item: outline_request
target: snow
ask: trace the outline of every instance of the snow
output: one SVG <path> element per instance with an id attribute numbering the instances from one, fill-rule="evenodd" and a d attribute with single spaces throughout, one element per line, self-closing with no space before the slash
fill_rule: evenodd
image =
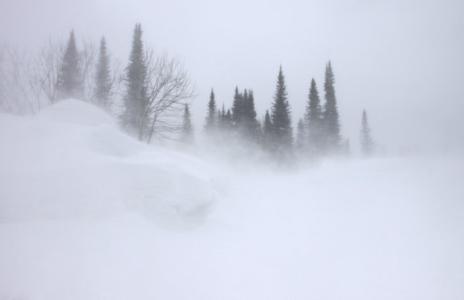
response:
<path id="1" fill-rule="evenodd" d="M 0 163 L 3 167 L 0 174 L 2 188 L 0 192 L 1 204 L 0 219 L 11 220 L 29 218 L 59 218 L 106 215 L 127 210 L 138 210 L 144 213 L 165 216 L 169 215 L 169 219 L 178 218 L 180 222 L 188 215 L 208 208 L 215 198 L 214 189 L 211 189 L 211 178 L 192 169 L 193 165 L 201 163 L 190 157 L 157 149 L 140 143 L 120 132 L 113 118 L 96 108 L 77 100 L 68 100 L 53 106 L 34 118 L 29 119 L 4 115 L 0 121 L 2 145 L 6 145 L 0 151 Z"/>
<path id="2" fill-rule="evenodd" d="M 459 300 L 464 298 L 464 175 L 464 160 L 459 157 L 413 157 L 334 161 L 293 170 L 275 171 L 265 167 L 243 168 L 209 159 L 207 154 L 192 154 L 141 144 L 119 131 L 114 119 L 90 105 L 74 100 L 68 100 L 53 106 L 32 119 L 0 114 L 0 299 L 331 299 Z"/>

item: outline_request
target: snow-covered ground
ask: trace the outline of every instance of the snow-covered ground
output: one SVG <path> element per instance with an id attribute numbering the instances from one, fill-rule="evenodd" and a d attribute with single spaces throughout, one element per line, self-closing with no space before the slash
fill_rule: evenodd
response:
<path id="1" fill-rule="evenodd" d="M 463 300 L 464 293 L 464 160 L 460 158 L 428 157 L 391 158 L 329 162 L 296 170 L 273 171 L 269 168 L 221 165 L 200 154 L 193 155 L 141 144 L 121 133 L 112 118 L 88 104 L 70 100 L 57 104 L 31 119 L 0 114 L 0 299 L 48 300 L 59 299 L 295 299 Z"/>

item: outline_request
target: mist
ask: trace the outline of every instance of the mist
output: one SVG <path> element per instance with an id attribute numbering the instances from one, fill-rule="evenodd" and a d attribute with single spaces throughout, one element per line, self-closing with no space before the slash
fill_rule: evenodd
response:
<path id="1" fill-rule="evenodd" d="M 230 3 L 211 1 L 172 1 L 168 3 L 153 1 L 32 1 L 4 1 L 0 4 L 2 13 L 0 32 L 3 40 L 28 49 L 45 43 L 49 39 L 65 38 L 72 28 L 81 39 L 97 40 L 105 34 L 112 54 L 126 62 L 129 52 L 131 29 L 136 22 L 143 23 L 146 43 L 163 52 L 168 52 L 184 61 L 196 84 L 197 94 L 193 107 L 196 127 L 201 128 L 209 90 L 214 87 L 220 103 L 231 103 L 235 86 L 254 89 L 258 113 L 261 118 L 272 97 L 277 69 L 282 64 L 288 78 L 289 97 L 295 122 L 297 116 L 302 115 L 311 77 L 322 80 L 325 61 L 332 60 L 336 74 L 340 108 L 344 113 L 341 120 L 343 133 L 357 144 L 359 120 L 362 109 L 370 111 L 373 124 L 383 144 L 395 153 L 402 150 L 419 151 L 462 149 L 463 134 L 460 113 L 463 109 L 463 88 L 461 83 L 464 67 L 461 54 L 464 50 L 464 41 L 461 33 L 464 24 L 460 14 L 463 8 L 460 1 L 293 1 L 288 2 L 266 1 L 241 1 Z"/>
<path id="2" fill-rule="evenodd" d="M 464 298 L 464 189 L 461 183 L 464 173 L 464 58 L 464 25 L 462 1 L 412 0 L 250 1 L 48 0 L 4 0 L 0 1 L 0 263 L 0 299 L 383 299 L 459 300 Z"/>

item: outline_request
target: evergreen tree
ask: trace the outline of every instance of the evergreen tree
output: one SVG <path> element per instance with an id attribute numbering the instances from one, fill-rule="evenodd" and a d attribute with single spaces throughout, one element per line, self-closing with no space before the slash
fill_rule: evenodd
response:
<path id="1" fill-rule="evenodd" d="M 323 117 L 321 109 L 319 94 L 318 92 L 316 82 L 312 78 L 309 95 L 309 100 L 306 109 L 305 119 L 307 127 L 307 136 L 308 140 L 307 143 L 308 149 L 311 154 L 316 154 L 321 152 L 323 147 L 323 140 L 324 136 L 323 127 L 322 120 L 323 122 Z"/>
<path id="2" fill-rule="evenodd" d="M 193 129 L 191 121 L 190 109 L 188 104 L 185 104 L 184 109 L 183 119 L 182 130 L 182 140 L 184 143 L 191 144 L 193 141 Z"/>
<path id="3" fill-rule="evenodd" d="M 206 118 L 205 130 L 210 131 L 210 132 L 215 129 L 220 118 L 218 118 L 214 91 L 212 90 L 211 90 L 209 103 L 208 104 L 208 114 Z"/>
<path id="4" fill-rule="evenodd" d="M 144 137 L 146 128 L 148 121 L 145 112 L 147 104 L 146 89 L 146 66 L 144 58 L 144 50 L 142 38 L 142 29 L 140 24 L 136 24 L 134 31 L 131 51 L 128 65 L 126 69 L 126 94 L 124 98 L 124 111 L 121 117 L 121 123 L 128 131 L 136 134 L 141 141 Z"/>
<path id="5" fill-rule="evenodd" d="M 217 127 L 220 130 L 225 128 L 226 117 L 226 113 L 225 106 L 223 103 L 222 108 L 223 109 L 218 110 Z"/>
<path id="6" fill-rule="evenodd" d="M 237 86 L 235 89 L 235 93 L 232 108 L 232 119 L 235 126 L 238 126 L 242 119 L 243 111 L 243 96 L 239 91 Z"/>
<path id="7" fill-rule="evenodd" d="M 104 108 L 108 109 L 110 105 L 110 96 L 112 85 L 110 74 L 109 57 L 107 51 L 106 42 L 104 36 L 101 40 L 100 45 L 98 60 L 96 70 L 95 85 L 94 98 L 98 105 Z"/>
<path id="8" fill-rule="evenodd" d="M 301 151 L 302 150 L 306 147 L 306 142 L 307 144 L 306 137 L 306 130 L 304 122 L 301 118 L 298 122 L 297 127 L 296 146 L 297 149 Z"/>
<path id="9" fill-rule="evenodd" d="M 228 109 L 226 113 L 225 118 L 226 126 L 229 128 L 233 126 L 233 118 L 232 113 L 230 109 Z"/>
<path id="10" fill-rule="evenodd" d="M 374 149 L 374 144 L 371 135 L 371 131 L 368 122 L 367 114 L 366 110 L 363 110 L 362 116 L 361 133 L 361 149 L 363 153 L 363 154 L 367 156 L 372 154 Z"/>
<path id="11" fill-rule="evenodd" d="M 266 110 L 265 116 L 263 124 L 263 147 L 264 145 L 265 149 L 270 150 L 269 148 L 271 147 L 272 139 L 272 123 L 270 115 L 268 110 Z"/>
<path id="12" fill-rule="evenodd" d="M 249 91 L 245 90 L 243 100 L 243 104 L 242 109 L 243 107 L 242 116 L 243 128 L 245 136 L 246 137 L 251 139 L 257 142 L 259 135 L 260 127 L 259 123 L 256 118 L 257 114 L 256 113 L 254 99 L 254 94 L 252 90 Z"/>
<path id="13" fill-rule="evenodd" d="M 57 80 L 57 90 L 59 99 L 70 98 L 80 98 L 82 95 L 82 84 L 80 72 L 80 60 L 79 55 L 76 44 L 74 32 L 75 31 L 71 31 L 65 52 L 63 56 L 60 69 Z"/>
<path id="14" fill-rule="evenodd" d="M 325 76 L 325 96 L 326 102 L 323 117 L 324 115 L 324 128 L 326 139 L 326 145 L 328 151 L 335 151 L 339 149 L 340 143 L 340 131 L 339 116 L 338 112 L 336 99 L 334 85 L 334 76 L 331 64 L 331 62 L 329 62 L 326 67 Z"/>
<path id="15" fill-rule="evenodd" d="M 284 76 L 282 69 L 280 66 L 277 82 L 276 90 L 272 107 L 271 115 L 272 125 L 272 140 L 274 149 L 279 153 L 284 154 L 291 148 L 292 144 L 292 131 L 290 115 L 290 111 L 289 104 L 287 98 L 287 94 Z"/>

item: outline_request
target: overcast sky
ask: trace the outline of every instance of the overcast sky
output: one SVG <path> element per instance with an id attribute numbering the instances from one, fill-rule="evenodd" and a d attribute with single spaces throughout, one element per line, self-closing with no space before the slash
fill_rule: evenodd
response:
<path id="1" fill-rule="evenodd" d="M 193 105 L 197 129 L 203 125 L 209 90 L 214 86 L 219 104 L 231 105 L 234 87 L 254 89 L 258 113 L 261 118 L 272 101 L 279 64 L 284 67 L 294 122 L 302 116 L 311 77 L 315 78 L 322 94 L 324 63 L 332 59 L 336 80 L 336 89 L 341 117 L 342 132 L 356 150 L 358 143 L 361 110 L 367 109 L 375 139 L 392 151 L 405 150 L 435 149 L 439 146 L 454 149 L 464 149 L 464 0 L 308 0 L 304 1 L 244 0 L 227 1 L 201 0 L 171 0 L 167 1 L 143 0 L 0 0 L 0 41 L 30 50 L 50 39 L 66 38 L 69 30 L 74 29 L 79 38 L 97 39 L 104 34 L 113 55 L 126 62 L 134 23 L 142 22 L 146 44 L 174 55 L 184 62 L 196 85 L 198 95 Z"/>

